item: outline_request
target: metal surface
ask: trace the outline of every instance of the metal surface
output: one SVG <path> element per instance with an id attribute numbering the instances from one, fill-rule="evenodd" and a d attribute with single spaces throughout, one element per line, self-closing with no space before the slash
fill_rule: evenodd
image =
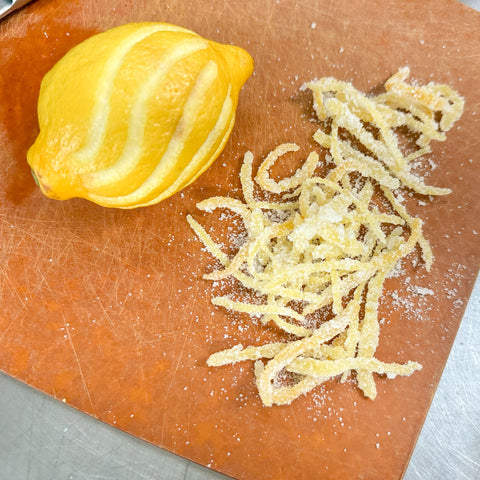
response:
<path id="1" fill-rule="evenodd" d="M 172 480 L 218 480 L 226 477 L 182 459 L 112 428 L 58 402 L 0 373 L 0 480 L 95 479 L 135 480 L 139 479 Z M 405 476 L 405 480 L 469 479 L 480 480 L 480 416 L 478 405 L 480 394 L 480 334 L 477 324 L 480 319 L 480 281 L 478 279 L 432 405 Z M 464 1 L 470 5 L 480 11 L 480 1 Z"/>
<path id="2" fill-rule="evenodd" d="M 480 277 L 479 277 L 445 368 L 434 399 L 412 457 L 404 480 L 464 479 L 473 480 L 480 480 L 480 411 L 478 405 L 480 397 L 480 333 L 478 327 L 480 320 Z"/>
<path id="3" fill-rule="evenodd" d="M 0 0 L 0 19 L 6 16 L 16 10 L 20 8 L 30 2 L 32 0 Z"/>

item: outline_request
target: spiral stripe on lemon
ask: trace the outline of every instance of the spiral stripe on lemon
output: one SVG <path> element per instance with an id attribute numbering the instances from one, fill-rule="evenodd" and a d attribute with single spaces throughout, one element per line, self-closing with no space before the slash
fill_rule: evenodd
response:
<path id="1" fill-rule="evenodd" d="M 140 197 L 146 199 L 148 204 L 159 197 L 154 193 L 161 190 L 161 184 L 166 183 L 170 185 L 175 181 L 183 170 L 182 155 L 186 145 L 194 134 L 195 126 L 194 120 L 205 107 L 203 103 L 208 96 L 207 91 L 212 84 L 217 75 L 217 65 L 213 62 L 209 62 L 199 74 L 195 83 L 183 107 L 183 114 L 174 132 L 160 161 L 141 186 L 128 195 L 121 196 L 111 199 L 92 194 L 91 198 L 97 202 L 109 202 L 113 206 L 124 205 L 136 200 Z M 130 149 L 127 141 L 127 155 L 121 155 L 126 159 L 135 159 L 138 153 L 139 143 L 135 143 Z M 127 165 L 131 168 L 125 172 L 124 168 L 114 165 L 115 178 L 118 173 L 123 173 L 126 177 L 137 165 Z M 130 121 L 132 126 L 141 128 L 145 123 Z M 110 176 L 108 172 L 103 179 L 108 181 Z M 97 172 L 102 175 L 107 172 Z M 136 133 L 141 137 L 140 131 Z M 202 155 L 202 160 L 206 157 Z"/>
<path id="2" fill-rule="evenodd" d="M 92 115 L 91 125 L 89 131 L 89 138 L 86 145 L 80 150 L 76 152 L 76 157 L 85 161 L 90 159 L 97 154 L 105 134 L 105 130 L 108 117 L 110 110 L 109 102 L 112 92 L 112 86 L 125 58 L 128 53 L 135 45 L 154 33 L 162 31 L 188 31 L 172 25 L 158 25 L 154 24 L 139 30 L 133 30 L 133 33 L 120 42 L 105 63 L 103 74 L 99 81 L 95 97 L 95 105 Z"/>
<path id="3" fill-rule="evenodd" d="M 42 83 L 38 108 L 40 133 L 28 153 L 28 160 L 43 192 L 50 197 L 60 199 L 82 197 L 104 206 L 126 208 L 149 205 L 161 201 L 192 182 L 207 169 L 222 151 L 233 127 L 239 91 L 253 71 L 253 59 L 243 49 L 206 40 L 190 31 L 167 24 L 141 23 L 122 26 L 92 37 L 73 49 L 47 74 Z"/>
<path id="4" fill-rule="evenodd" d="M 195 39 L 182 42 L 167 53 L 151 76 L 140 86 L 134 97 L 128 124 L 127 136 L 122 153 L 116 162 L 109 167 L 92 173 L 85 178 L 85 185 L 91 192 L 95 193 L 103 188 L 110 189 L 115 188 L 115 182 L 121 181 L 126 177 L 134 172 L 138 165 L 142 151 L 144 132 L 147 120 L 146 103 L 152 95 L 154 89 L 162 82 L 169 71 L 175 64 L 179 60 L 187 57 L 198 50 L 208 47 L 205 43 Z M 113 90 L 113 85 L 109 86 Z"/>

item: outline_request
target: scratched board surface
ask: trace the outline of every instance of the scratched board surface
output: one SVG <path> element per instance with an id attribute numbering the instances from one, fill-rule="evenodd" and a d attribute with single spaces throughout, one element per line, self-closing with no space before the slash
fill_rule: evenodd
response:
<path id="1" fill-rule="evenodd" d="M 426 414 L 454 338 L 479 266 L 478 219 L 480 215 L 478 132 L 479 120 L 480 15 L 454 1 L 272 1 L 224 2 L 76 0 L 38 0 L 0 23 L 0 368 L 7 373 L 91 415 L 154 444 L 239 479 L 400 479 Z M 375 91 L 395 70 L 409 64 L 415 80 L 446 82 L 466 97 L 465 114 L 426 160 L 429 183 L 451 186 L 453 194 L 427 202 L 411 201 L 412 212 L 425 219 L 425 234 L 431 241 L 436 260 L 431 273 L 407 267 L 405 276 L 388 280 L 380 314 L 384 320 L 377 357 L 387 361 L 419 360 L 424 368 L 408 378 L 377 379 L 378 398 L 373 402 L 364 398 L 352 382 L 331 381 L 286 407 L 263 408 L 253 385 L 252 365 L 246 363 L 209 370 L 204 362 L 212 352 L 240 343 L 260 343 L 269 336 L 262 325 L 209 304 L 213 287 L 201 277 L 214 264 L 188 228 L 186 217 L 200 200 L 218 194 L 239 195 L 238 171 L 244 151 L 252 150 L 257 160 L 281 142 L 296 141 L 304 154 L 315 147 L 310 137 L 315 129 L 309 96 L 299 90 L 304 81 L 328 75 L 352 82 L 363 91 Z M 246 47 L 256 61 L 255 73 L 241 92 L 237 121 L 231 138 L 217 162 L 192 186 L 159 205 L 131 211 L 105 209 L 79 199 L 59 203 L 43 197 L 35 186 L 24 157 L 37 134 L 36 102 L 41 78 L 68 49 L 95 33 L 126 22 L 147 20 L 173 22 L 214 40 Z"/>

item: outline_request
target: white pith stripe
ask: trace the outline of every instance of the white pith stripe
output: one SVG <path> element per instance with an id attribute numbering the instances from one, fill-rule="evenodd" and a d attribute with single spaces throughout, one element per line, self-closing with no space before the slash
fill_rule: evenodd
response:
<path id="1" fill-rule="evenodd" d="M 100 148 L 104 138 L 108 119 L 110 111 L 110 98 L 114 81 L 120 70 L 126 56 L 134 46 L 148 37 L 156 33 L 165 31 L 193 33 L 181 28 L 168 25 L 148 25 L 130 35 L 121 42 L 119 44 L 108 58 L 105 64 L 102 75 L 98 82 L 99 86 L 96 91 L 96 96 L 94 106 L 92 113 L 92 118 L 88 132 L 89 137 L 85 145 L 74 154 L 75 159 L 82 162 L 86 162 L 97 154 Z"/>
<path id="2" fill-rule="evenodd" d="M 147 122 L 147 109 L 146 104 L 155 88 L 162 82 L 176 63 L 182 59 L 198 51 L 208 47 L 208 43 L 199 37 L 181 42 L 164 56 L 155 70 L 141 86 L 134 98 L 128 124 L 127 138 L 121 155 L 112 165 L 102 170 L 85 174 L 83 179 L 85 187 L 92 191 L 121 181 L 135 170 L 141 157 L 145 127 Z"/>
<path id="3" fill-rule="evenodd" d="M 168 189 L 163 191 L 156 197 L 144 203 L 136 203 L 134 207 L 140 207 L 152 205 L 174 194 L 179 188 L 183 188 L 190 184 L 208 168 L 212 162 L 221 152 L 228 138 L 229 133 L 233 127 L 235 117 L 232 113 L 233 107 L 233 102 L 230 93 L 231 88 L 229 85 L 229 90 L 223 104 L 221 113 L 215 125 L 209 134 L 207 138 L 195 155 L 185 170 L 183 170 L 175 182 Z M 210 156 L 211 160 L 207 164 L 203 164 L 204 158 L 208 152 L 212 145 L 216 143 L 221 136 L 222 140 L 219 144 L 214 153 Z M 188 178 L 191 173 L 196 170 L 195 174 L 190 178 Z M 183 186 L 182 185 L 183 182 L 187 182 Z M 105 200 L 108 202 L 108 198 Z"/>
<path id="4" fill-rule="evenodd" d="M 195 126 L 195 120 L 201 108 L 208 89 L 216 78 L 218 74 L 218 69 L 217 64 L 213 61 L 209 61 L 201 71 L 188 97 L 184 107 L 182 116 L 164 154 L 154 170 L 139 188 L 127 195 L 118 197 L 107 197 L 93 194 L 89 195 L 89 199 L 113 206 L 118 205 L 122 205 L 129 202 L 136 202 L 151 193 L 161 182 L 164 175 L 177 163 L 179 156 L 185 145 Z"/>
<path id="5" fill-rule="evenodd" d="M 205 157 L 210 149 L 218 140 L 222 135 L 225 137 L 227 132 L 229 132 L 233 126 L 234 118 L 231 114 L 233 109 L 233 102 L 230 95 L 231 88 L 229 85 L 227 96 L 223 104 L 221 112 L 215 125 L 202 145 L 192 159 L 192 160 L 170 187 L 165 190 L 156 198 L 140 206 L 152 204 L 175 193 L 178 188 L 186 181 L 191 182 L 207 168 L 211 162 L 206 165 L 203 164 Z M 225 141 L 222 141 L 211 156 L 212 160 L 217 157 L 224 145 Z M 195 172 L 193 176 L 189 178 L 193 172 Z M 225 127 L 228 125 L 227 130 Z"/>

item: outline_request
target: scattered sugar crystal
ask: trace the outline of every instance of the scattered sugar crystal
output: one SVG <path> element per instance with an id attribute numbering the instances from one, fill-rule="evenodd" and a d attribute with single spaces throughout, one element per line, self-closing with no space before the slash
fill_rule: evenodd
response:
<path id="1" fill-rule="evenodd" d="M 419 286 L 413 286 L 409 288 L 414 294 L 425 296 L 428 295 L 434 295 L 434 291 L 428 288 L 423 287 Z"/>

